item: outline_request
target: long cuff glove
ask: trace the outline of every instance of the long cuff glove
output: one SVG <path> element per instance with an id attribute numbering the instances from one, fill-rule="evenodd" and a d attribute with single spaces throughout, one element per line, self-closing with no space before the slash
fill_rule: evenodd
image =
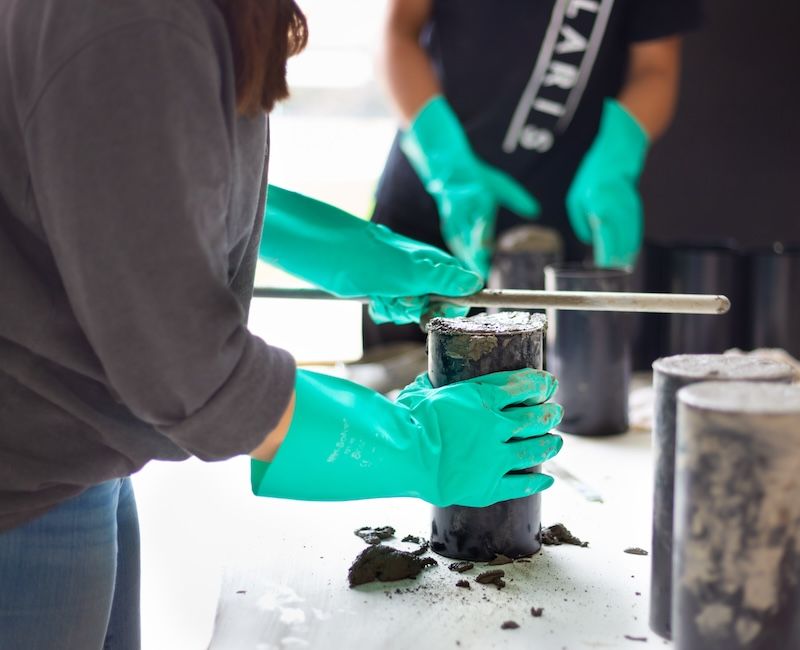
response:
<path id="1" fill-rule="evenodd" d="M 486 278 L 489 268 L 498 206 L 503 206 L 523 217 L 534 218 L 540 211 L 539 204 L 521 185 L 508 175 L 480 160 L 471 149 L 468 139 L 455 114 L 443 96 L 436 96 L 425 104 L 401 138 L 400 145 L 420 179 L 437 203 L 443 237 L 452 253 Z"/>
<path id="2" fill-rule="evenodd" d="M 637 186 L 648 148 L 648 136 L 632 115 L 615 100 L 606 98 L 597 136 L 578 169 L 567 196 L 566 204 L 571 225 L 578 239 L 587 244 L 594 244 L 595 264 L 602 267 L 633 265 L 641 247 L 643 224 L 643 212 Z"/>
<path id="3" fill-rule="evenodd" d="M 431 306 L 427 295 L 460 296 L 478 292 L 483 286 L 482 277 L 467 269 L 454 257 L 437 248 L 397 234 L 385 227 L 360 219 L 326 203 L 274 186 L 269 186 L 265 221 L 259 254 L 260 258 L 308 281 L 340 297 L 368 296 L 371 300 L 370 313 L 375 322 L 418 323 L 423 315 L 452 317 L 464 315 L 469 309 L 444 303 Z"/>
<path id="4" fill-rule="evenodd" d="M 560 405 L 544 402 L 554 393 L 557 383 L 549 373 L 527 369 L 496 373 L 434 389 L 423 374 L 405 390 L 394 404 L 376 392 L 344 380 L 301 370 L 297 373 L 295 413 L 289 430 L 272 464 L 253 460 L 250 475 L 255 495 L 310 500 L 344 500 L 399 496 L 416 496 L 440 507 L 455 504 L 480 507 L 500 501 L 523 497 L 548 488 L 554 479 L 539 473 L 507 475 L 509 471 L 529 468 L 556 456 L 562 445 L 561 437 L 546 433 L 560 422 L 562 411 Z"/>

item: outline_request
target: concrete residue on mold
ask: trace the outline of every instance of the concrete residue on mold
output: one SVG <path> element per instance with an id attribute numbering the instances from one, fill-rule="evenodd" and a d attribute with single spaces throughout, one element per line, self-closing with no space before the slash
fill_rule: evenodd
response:
<path id="1" fill-rule="evenodd" d="M 712 387 L 724 384 L 696 384 L 684 390 L 702 409 L 680 407 L 680 429 L 689 432 L 679 445 L 676 459 L 678 474 L 692 476 L 694 494 L 705 494 L 705 498 L 691 498 L 678 489 L 676 505 L 676 521 L 683 530 L 676 529 L 676 536 L 685 540 L 678 550 L 680 571 L 675 577 L 680 587 L 693 595 L 699 603 L 693 622 L 700 633 L 709 637 L 735 638 L 741 645 L 751 642 L 767 629 L 772 617 L 785 605 L 783 598 L 797 588 L 798 576 L 784 568 L 796 562 L 800 552 L 800 469 L 798 462 L 800 435 L 797 425 L 800 408 L 792 415 L 789 409 L 775 404 L 769 417 L 761 417 L 757 429 L 752 411 L 761 414 L 771 406 L 761 406 L 753 392 L 764 391 L 763 398 L 791 392 L 792 387 L 775 384 L 726 384 L 730 388 L 721 401 L 724 412 L 702 410 Z M 744 406 L 744 413 L 735 413 L 732 407 L 737 403 Z M 773 385 L 773 389 L 753 388 Z M 797 406 L 799 391 L 794 393 Z"/>
<path id="2" fill-rule="evenodd" d="M 460 334 L 477 336 L 515 334 L 545 330 L 547 320 L 544 314 L 515 311 L 492 314 L 481 313 L 474 316 L 454 318 L 433 318 L 428 325 L 428 332 L 435 331 L 450 335 L 456 335 Z M 493 293 L 501 293 L 497 291 Z"/>
<path id="3" fill-rule="evenodd" d="M 461 336 L 454 336 L 451 341 L 448 348 L 448 356 L 455 359 L 465 359 L 473 361 L 477 361 L 489 353 L 498 346 L 497 337 L 492 335 L 471 336 L 467 335 Z"/>
<path id="4" fill-rule="evenodd" d="M 559 232 L 555 229 L 539 226 L 525 224 L 511 228 L 498 237 L 496 247 L 498 251 L 507 252 L 532 252 L 561 253 L 563 249 L 563 240 Z"/>
<path id="5" fill-rule="evenodd" d="M 751 381 L 757 380 L 770 381 L 782 380 L 790 381 L 793 376 L 793 369 L 785 363 L 759 357 L 738 355 L 698 354 L 690 355 L 686 354 L 662 358 L 655 361 L 653 365 L 654 370 L 672 376 L 700 380 L 729 380 L 733 381 L 741 379 Z"/>

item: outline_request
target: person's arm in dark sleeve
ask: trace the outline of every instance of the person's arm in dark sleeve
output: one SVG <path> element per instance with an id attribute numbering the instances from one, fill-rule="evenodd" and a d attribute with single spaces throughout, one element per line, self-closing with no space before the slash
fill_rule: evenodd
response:
<path id="1" fill-rule="evenodd" d="M 128 25 L 96 38 L 66 60 L 24 115 L 26 145 L 32 171 L 31 200 L 39 214 L 71 305 L 118 398 L 139 418 L 153 425 L 186 450 L 204 460 L 221 459 L 255 450 L 284 415 L 294 390 L 294 361 L 286 351 L 271 347 L 247 331 L 241 307 L 228 286 L 228 196 L 231 186 L 231 146 L 222 106 L 223 92 L 219 61 L 210 47 L 168 24 L 151 21 Z"/>

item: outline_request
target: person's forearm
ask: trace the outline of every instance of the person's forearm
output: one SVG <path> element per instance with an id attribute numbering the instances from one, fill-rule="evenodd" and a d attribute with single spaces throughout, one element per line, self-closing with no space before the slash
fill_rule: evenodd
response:
<path id="1" fill-rule="evenodd" d="M 429 99 L 442 92 L 440 85 L 427 54 L 418 42 L 418 29 L 413 25 L 406 25 L 395 19 L 388 24 L 382 62 L 384 82 L 387 86 L 391 98 L 401 118 L 404 127 L 408 125 L 414 117 Z"/>
<path id="2" fill-rule="evenodd" d="M 271 462 L 276 454 L 278 449 L 285 438 L 291 424 L 294 413 L 296 397 L 294 392 L 277 426 L 271 431 L 267 435 L 261 444 L 249 454 L 253 458 L 265 462 Z"/>
<path id="3" fill-rule="evenodd" d="M 651 141 L 660 137 L 669 125 L 674 115 L 678 94 L 680 71 L 680 39 L 675 37 L 634 46 L 626 82 L 617 100 L 632 114 L 648 135 Z"/>

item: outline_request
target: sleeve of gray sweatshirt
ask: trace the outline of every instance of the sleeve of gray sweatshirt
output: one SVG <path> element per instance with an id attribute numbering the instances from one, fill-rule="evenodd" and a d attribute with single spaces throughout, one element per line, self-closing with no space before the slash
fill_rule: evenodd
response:
<path id="1" fill-rule="evenodd" d="M 25 119 L 25 137 L 32 177 L 31 193 L 71 305 L 118 399 L 143 421 L 147 421 L 193 455 L 205 460 L 216 460 L 252 451 L 278 422 L 294 390 L 294 362 L 288 352 L 269 346 L 247 330 L 243 310 L 228 285 L 228 194 L 230 190 L 232 120 L 224 114 L 221 63 L 211 47 L 170 24 L 132 24 L 97 37 L 68 58 L 51 77 Z"/>

